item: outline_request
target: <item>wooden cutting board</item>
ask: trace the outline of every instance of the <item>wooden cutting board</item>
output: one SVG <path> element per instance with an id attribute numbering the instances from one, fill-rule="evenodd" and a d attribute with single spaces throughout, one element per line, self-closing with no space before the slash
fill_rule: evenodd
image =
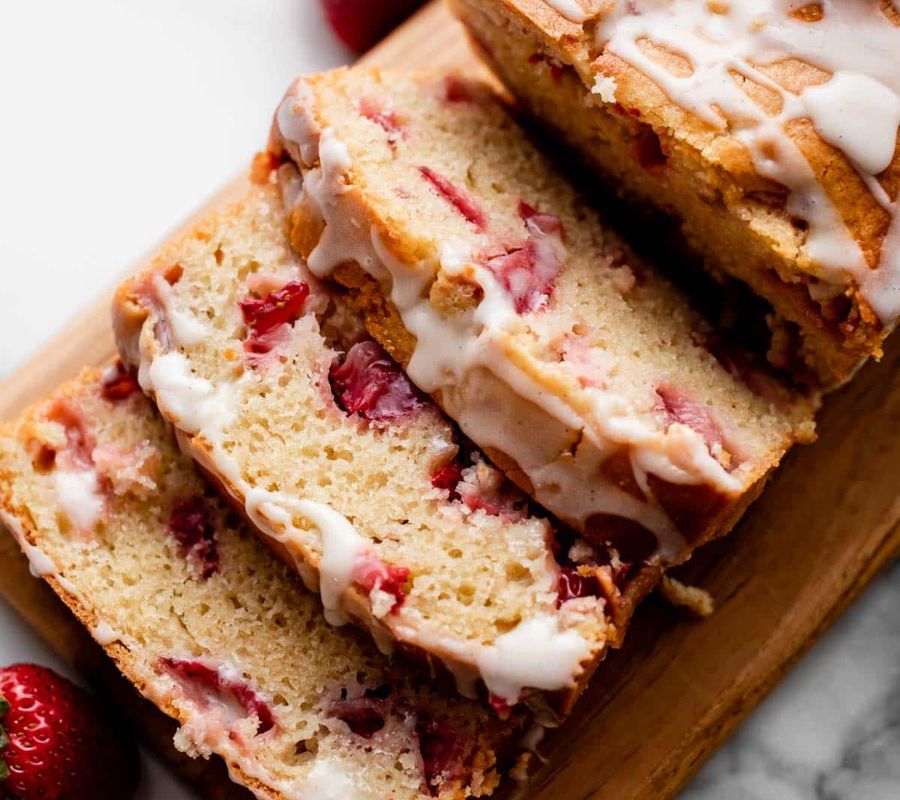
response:
<path id="1" fill-rule="evenodd" d="M 762 497 L 731 536 L 698 552 L 688 569 L 688 578 L 711 592 L 717 601 L 717 613 L 702 623 L 688 621 L 652 598 L 638 612 L 625 647 L 602 666 L 572 718 L 541 746 L 546 762 L 537 772 L 526 794 L 532 800 L 599 798 L 618 800 L 656 800 L 673 795 L 884 565 L 900 552 L 900 500 L 896 486 L 900 453 L 900 337 L 895 335 L 882 362 L 865 367 L 850 387 L 829 398 L 819 419 L 819 442 L 792 452 Z M 96 364 L 113 355 L 106 295 L 72 321 L 24 367 L 0 386 L 0 418 L 8 418 L 87 364 Z M 31 579 L 13 544 L 6 536 L 0 540 L 0 591 L 64 657 L 93 671 L 99 668 L 85 636 L 40 582 Z M 449 13 L 438 3 L 429 6 L 363 59 L 368 63 L 394 67 L 455 67 L 471 71 L 480 69 Z M 144 707 L 138 716 L 163 739 L 167 734 L 159 719 Z M 234 795 L 213 778 L 204 791 L 209 798 Z M 241 191 L 239 180 L 203 209 Z"/>

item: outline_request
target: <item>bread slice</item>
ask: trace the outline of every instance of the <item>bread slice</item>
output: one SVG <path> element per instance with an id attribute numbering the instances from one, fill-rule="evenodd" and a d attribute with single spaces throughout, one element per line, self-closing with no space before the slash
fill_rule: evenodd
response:
<path id="1" fill-rule="evenodd" d="M 684 561 L 695 546 L 730 529 L 792 443 L 812 439 L 812 400 L 792 392 L 738 351 L 727 350 L 677 291 L 611 233 L 527 139 L 485 86 L 446 76 L 394 74 L 375 70 L 341 70 L 295 80 L 275 116 L 272 151 L 302 171 L 303 187 L 292 203 L 292 241 L 318 276 L 334 278 L 366 317 L 368 328 L 409 374 L 514 481 L 594 546 L 611 547 L 623 561 L 662 568 Z"/>
<path id="2" fill-rule="evenodd" d="M 221 755 L 234 779 L 267 800 L 378 800 L 385 798 L 463 798 L 490 794 L 499 781 L 497 758 L 515 744 L 519 717 L 504 723 L 479 703 L 441 694 L 432 682 L 384 656 L 357 630 L 333 628 L 323 620 L 319 601 L 253 537 L 232 511 L 209 491 L 134 381 L 116 366 L 83 374 L 0 430 L 0 518 L 16 536 L 36 575 L 43 576 L 142 694 L 181 724 L 175 745 L 193 756 Z"/>
<path id="3" fill-rule="evenodd" d="M 289 246 L 278 182 L 259 161 L 259 184 L 240 203 L 203 221 L 185 237 L 162 251 L 149 271 L 128 281 L 117 294 L 114 313 L 119 349 L 191 455 L 265 539 L 323 598 L 327 618 L 336 625 L 352 620 L 369 629 L 385 651 L 395 646 L 448 667 L 466 695 L 474 695 L 483 681 L 502 714 L 522 699 L 554 715 L 566 713 L 614 634 L 607 615 L 625 580 L 606 554 L 594 553 L 583 569 L 567 555 L 575 539 L 529 511 L 525 497 L 460 434 L 426 396 L 414 389 L 396 364 L 367 336 L 357 318 L 310 275 Z"/>
<path id="4" fill-rule="evenodd" d="M 900 150 L 896 148 L 900 115 L 900 13 L 890 0 L 853 3 L 707 3 L 676 0 L 592 3 L 587 0 L 452 0 L 452 5 L 482 54 L 524 106 L 572 145 L 609 184 L 641 204 L 650 204 L 679 219 L 688 242 L 713 271 L 740 278 L 774 307 L 771 360 L 827 387 L 845 382 L 868 356 L 880 356 L 882 343 L 900 315 Z"/>

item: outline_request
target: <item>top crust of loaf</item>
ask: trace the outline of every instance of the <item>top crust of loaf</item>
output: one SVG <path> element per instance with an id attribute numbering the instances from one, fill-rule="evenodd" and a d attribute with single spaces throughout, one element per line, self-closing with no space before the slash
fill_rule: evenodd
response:
<path id="1" fill-rule="evenodd" d="M 746 192 L 780 191 L 778 185 L 757 173 L 746 148 L 729 133 L 715 130 L 700 117 L 671 100 L 656 82 L 620 57 L 605 50 L 596 53 L 593 37 L 596 27 L 604 21 L 606 2 L 594 11 L 586 10 L 583 24 L 572 22 L 545 0 L 496 0 L 521 21 L 536 29 L 551 47 L 553 55 L 565 56 L 564 63 L 574 66 L 587 86 L 593 86 L 597 73 L 615 80 L 615 99 L 623 108 L 636 110 L 643 121 L 691 147 Z M 875 266 L 889 222 L 889 217 L 860 177 L 845 154 L 825 142 L 811 126 L 803 126 L 796 134 L 805 156 L 820 179 L 829 181 L 828 194 L 862 246 L 870 265 Z M 821 84 L 829 78 L 828 73 L 798 58 L 778 63 L 769 75 L 791 93 L 800 93 L 804 88 Z M 788 213 L 781 213 L 771 220 L 772 237 L 799 246 L 803 234 L 791 225 Z M 894 198 L 900 190 L 900 153 L 899 149 L 880 178 L 889 195 Z M 658 47 L 653 56 L 667 69 L 677 72 L 684 67 L 684 58 Z M 773 95 L 747 88 L 767 111 L 775 108 Z M 886 7 L 885 24 L 900 25 L 900 15 Z M 809 264 L 801 254 L 798 269 L 809 269 Z"/>
<path id="2" fill-rule="evenodd" d="M 594 166 L 642 200 L 649 200 L 683 217 L 688 242 L 705 256 L 711 269 L 733 273 L 770 301 L 781 317 L 800 328 L 802 364 L 773 341 L 773 358 L 793 369 L 802 380 L 814 380 L 827 387 L 845 382 L 868 356 L 880 357 L 883 338 L 893 329 L 900 309 L 897 299 L 900 264 L 900 219 L 895 202 L 900 192 L 900 148 L 894 147 L 891 162 L 877 174 L 867 174 L 847 153 L 825 140 L 814 122 L 802 115 L 785 123 L 783 141 L 769 145 L 776 152 L 792 150 L 816 192 L 809 205 L 823 209 L 817 222 L 804 207 L 800 189 L 792 194 L 791 181 L 800 182 L 799 171 L 779 164 L 764 175 L 744 141 L 754 141 L 748 125 L 713 126 L 703 100 L 676 102 L 664 81 L 686 78 L 693 67 L 689 42 L 682 53 L 645 37 L 639 39 L 640 58 L 628 60 L 608 44 L 622 26 L 618 2 L 553 4 L 544 0 L 497 0 L 487 3 L 452 0 L 485 57 L 529 106 L 573 143 Z M 740 90 L 762 116 L 778 114 L 788 101 L 798 104 L 805 90 L 836 92 L 830 71 L 814 66 L 819 55 L 810 50 L 767 64 L 750 59 L 755 75 L 740 78 Z M 622 166 L 620 150 L 592 146 L 594 134 L 603 142 L 616 135 L 650 143 L 667 169 L 642 165 L 632 174 Z M 880 4 L 864 3 L 860 31 L 846 31 L 863 39 L 874 31 L 900 42 L 900 16 L 886 0 Z M 825 17 L 849 13 L 858 4 L 850 4 L 843 10 L 812 3 L 791 15 L 795 25 L 840 27 L 848 21 L 829 23 Z M 741 4 L 683 4 L 671 0 L 673 27 L 703 6 L 710 20 Z M 872 137 L 887 135 L 891 146 L 898 134 L 883 127 L 890 122 L 872 118 Z M 875 94 L 889 91 L 863 72 L 852 74 Z M 864 96 L 863 90 L 844 92 L 829 105 Z M 523 34 L 534 41 L 529 55 L 521 56 Z M 889 59 L 896 46 L 872 43 Z M 835 133 L 847 151 L 853 137 Z M 617 123 L 595 121 L 604 114 Z M 565 103 L 570 103 L 572 118 L 567 120 Z M 582 91 L 573 93 L 571 83 L 578 82 Z M 863 70 L 879 63 L 870 57 Z M 773 20 L 782 11 L 772 4 Z M 836 125 L 834 115 L 821 124 Z M 877 108 L 889 103 L 871 100 Z M 649 13 L 668 5 L 656 4 Z"/>

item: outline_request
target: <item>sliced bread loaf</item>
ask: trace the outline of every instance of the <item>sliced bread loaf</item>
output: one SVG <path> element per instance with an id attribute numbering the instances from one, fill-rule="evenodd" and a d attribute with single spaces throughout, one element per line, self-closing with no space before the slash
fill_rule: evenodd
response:
<path id="1" fill-rule="evenodd" d="M 891 0 L 836 2 L 696 2 L 692 0 L 621 0 L 599 3 L 577 0 L 454 0 L 451 4 L 470 32 L 477 48 L 523 105 L 576 148 L 607 182 L 629 197 L 675 215 L 689 243 L 712 270 L 740 278 L 774 307 L 771 358 L 804 378 L 830 385 L 844 383 L 868 356 L 880 356 L 882 343 L 900 316 L 900 153 L 897 145 L 900 114 L 900 10 Z"/>
<path id="2" fill-rule="evenodd" d="M 292 241 L 317 276 L 334 278 L 366 319 L 369 330 L 480 447 L 523 488 L 595 546 L 613 548 L 622 560 L 663 567 L 683 561 L 697 545 L 728 530 L 761 488 L 765 479 L 793 442 L 811 440 L 813 401 L 788 389 L 741 352 L 725 348 L 678 291 L 616 238 L 523 134 L 486 86 L 446 76 L 395 74 L 371 70 L 342 70 L 295 80 L 276 114 L 271 150 L 302 172 L 302 189 L 286 184 L 292 219 Z"/>
<path id="3" fill-rule="evenodd" d="M 266 540 L 313 587 L 320 589 L 328 620 L 339 625 L 351 619 L 369 629 L 383 649 L 400 648 L 445 664 L 468 696 L 484 682 L 495 706 L 503 713 L 521 699 L 565 713 L 613 636 L 607 616 L 624 580 L 620 566 L 588 547 L 589 563 L 582 567 L 567 556 L 576 539 L 529 511 L 524 496 L 468 442 L 365 332 L 355 315 L 327 293 L 290 249 L 277 179 L 258 162 L 260 184 L 224 213 L 213 215 L 159 255 L 152 270 L 126 282 L 115 302 L 115 323 L 121 354 L 176 431 L 183 446 Z"/>
<path id="4" fill-rule="evenodd" d="M 233 778 L 266 800 L 382 800 L 386 798 L 462 798 L 490 794 L 498 782 L 497 756 L 515 741 L 519 718 L 503 722 L 477 702 L 440 694 L 431 681 L 386 658 L 357 630 L 332 628 L 322 618 L 320 604 L 207 487 L 128 373 L 114 366 L 104 371 L 89 371 L 0 430 L 0 518 L 16 536 L 36 575 L 43 576 L 144 696 L 182 724 L 175 745 L 193 756 L 221 755 Z"/>

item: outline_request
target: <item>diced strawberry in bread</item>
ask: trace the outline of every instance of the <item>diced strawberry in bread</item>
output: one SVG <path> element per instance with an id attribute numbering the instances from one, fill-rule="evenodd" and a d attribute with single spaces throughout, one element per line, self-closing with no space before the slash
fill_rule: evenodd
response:
<path id="1" fill-rule="evenodd" d="M 271 709 L 264 699 L 244 682 L 223 676 L 221 671 L 201 662 L 171 658 L 161 658 L 160 663 L 161 668 L 170 674 L 182 685 L 189 688 L 191 692 L 189 699 L 202 707 L 208 706 L 214 700 L 228 707 L 236 703 L 246 717 L 255 716 L 259 719 L 257 735 L 263 734 L 273 729 L 277 723 Z"/>
<path id="2" fill-rule="evenodd" d="M 358 104 L 361 115 L 378 125 L 385 131 L 389 143 L 393 146 L 400 140 L 408 138 L 408 131 L 401 121 L 396 112 L 380 104 L 371 98 L 363 97 Z"/>
<path id="3" fill-rule="evenodd" d="M 139 389 L 136 379 L 130 374 L 121 361 L 117 360 L 103 375 L 101 386 L 101 397 L 110 402 L 119 402 L 135 394 Z"/>
<path id="4" fill-rule="evenodd" d="M 419 166 L 419 172 L 423 177 L 434 189 L 439 195 L 451 205 L 470 223 L 481 233 L 486 229 L 487 219 L 483 211 L 467 192 L 458 187 L 445 177 L 426 166 Z"/>
<path id="5" fill-rule="evenodd" d="M 444 81 L 445 99 L 449 102 L 453 103 L 462 102 L 471 102 L 473 99 L 473 94 L 471 88 L 465 81 L 454 75 L 448 75 Z"/>
<path id="6" fill-rule="evenodd" d="M 549 56 L 544 53 L 534 52 L 528 59 L 528 64 L 535 65 L 542 63 L 547 63 L 552 79 L 557 82 L 561 80 L 564 74 L 564 67 L 557 59 Z"/>
<path id="7" fill-rule="evenodd" d="M 431 482 L 432 486 L 436 488 L 447 490 L 452 500 L 458 500 L 460 496 L 456 489 L 462 478 L 462 465 L 456 459 L 442 466 L 433 476 Z"/>
<path id="8" fill-rule="evenodd" d="M 265 298 L 247 297 L 239 301 L 244 321 L 254 336 L 259 336 L 284 323 L 293 324 L 302 314 L 304 304 L 310 292 L 309 286 L 304 281 L 289 281 L 280 289 L 270 292 Z"/>
<path id="9" fill-rule="evenodd" d="M 394 600 L 389 612 L 395 613 L 402 604 L 406 594 L 405 585 L 411 574 L 409 569 L 384 563 L 374 556 L 370 556 L 362 559 L 356 563 L 353 572 L 353 581 L 365 591 L 369 593 L 376 590 L 392 596 Z"/>
<path id="10" fill-rule="evenodd" d="M 46 414 L 47 419 L 63 426 L 65 430 L 66 444 L 63 454 L 66 468 L 74 469 L 88 469 L 93 467 L 92 453 L 96 442 L 82 411 L 66 400 L 58 400 L 51 405 Z"/>
<path id="11" fill-rule="evenodd" d="M 398 365 L 390 359 L 381 347 L 373 341 L 367 340 L 353 345 L 339 365 L 336 361 L 330 371 L 330 380 L 335 399 L 340 407 L 349 414 L 357 414 L 370 421 L 389 421 L 404 417 L 425 406 L 426 402 L 414 388 Z"/>
<path id="12" fill-rule="evenodd" d="M 704 438 L 711 453 L 717 447 L 724 447 L 725 440 L 721 430 L 712 415 L 708 407 L 692 400 L 681 391 L 669 385 L 662 385 L 656 388 L 656 393 L 660 400 L 660 406 L 667 418 L 667 424 L 678 423 L 685 425 L 700 434 Z"/>
<path id="13" fill-rule="evenodd" d="M 329 709 L 329 715 L 346 723 L 353 733 L 367 739 L 373 736 L 385 726 L 388 709 L 387 699 L 366 695 L 354 698 L 338 700 L 332 703 Z"/>
<path id="14" fill-rule="evenodd" d="M 203 497 L 195 496 L 177 503 L 170 512 L 168 527 L 185 555 L 189 557 L 203 579 L 208 579 L 218 572 L 220 564 L 216 530 L 211 518 L 209 507 Z"/>
<path id="15" fill-rule="evenodd" d="M 419 716 L 416 725 L 426 784 L 431 792 L 435 794 L 435 790 L 441 783 L 458 779 L 464 775 L 468 753 L 468 749 L 459 734 L 447 724 Z"/>
<path id="16" fill-rule="evenodd" d="M 600 592 L 600 588 L 595 578 L 583 575 L 574 569 L 565 567 L 560 570 L 557 592 L 557 607 L 572 599 L 590 596 L 597 596 Z"/>
<path id="17" fill-rule="evenodd" d="M 486 265 L 501 283 L 511 297 L 516 312 L 520 314 L 538 310 L 546 306 L 552 294 L 553 284 L 558 275 L 564 261 L 564 247 L 562 243 L 563 229 L 562 223 L 556 215 L 538 212 L 522 200 L 519 205 L 519 214 L 530 236 L 521 247 L 512 249 L 505 254 L 492 257 L 486 261 Z"/>

